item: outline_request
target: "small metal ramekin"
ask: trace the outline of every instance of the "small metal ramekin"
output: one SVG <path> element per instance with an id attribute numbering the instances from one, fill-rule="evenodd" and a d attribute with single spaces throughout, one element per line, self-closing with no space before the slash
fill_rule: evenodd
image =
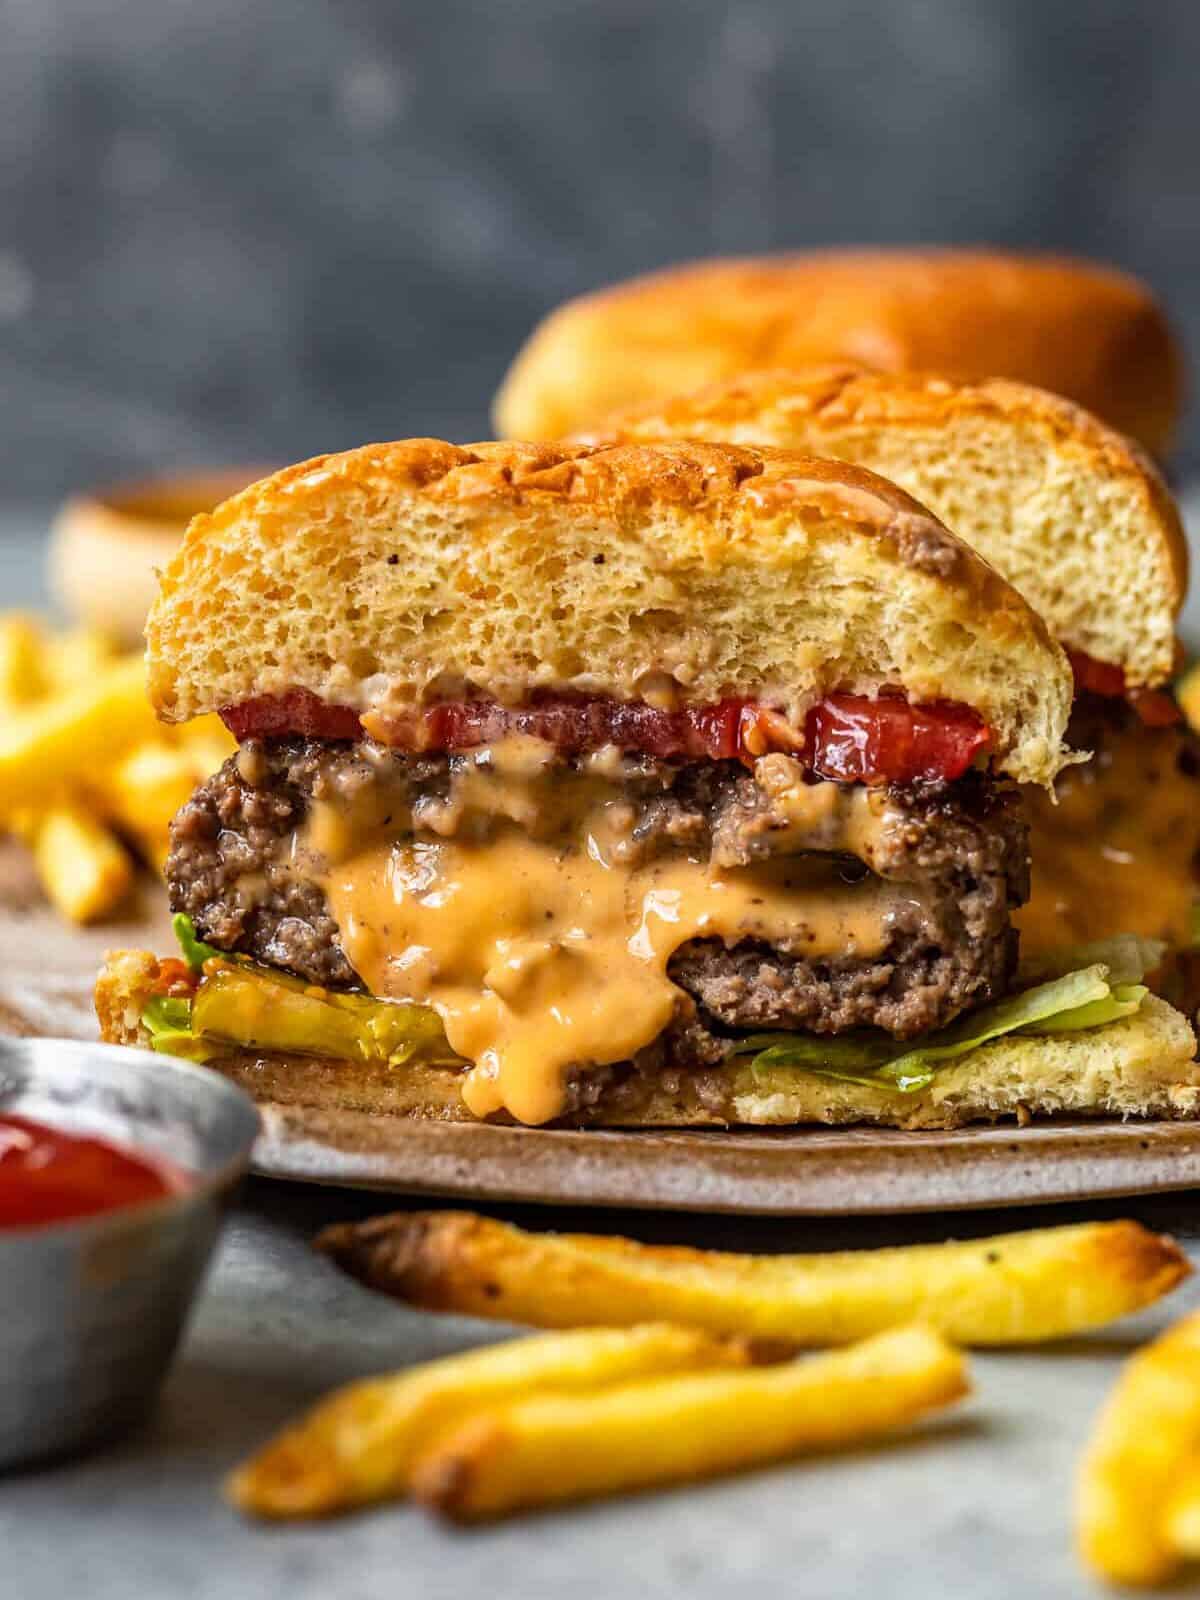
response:
<path id="1" fill-rule="evenodd" d="M 183 1169 L 187 1184 L 161 1200 L 76 1221 L 0 1230 L 0 1469 L 72 1451 L 117 1433 L 145 1416 L 156 1397 L 215 1242 L 223 1210 L 246 1170 L 260 1119 L 244 1092 L 205 1068 L 145 1051 L 56 1039 L 0 1039 L 0 1110 L 73 1132 L 94 1135 Z"/>

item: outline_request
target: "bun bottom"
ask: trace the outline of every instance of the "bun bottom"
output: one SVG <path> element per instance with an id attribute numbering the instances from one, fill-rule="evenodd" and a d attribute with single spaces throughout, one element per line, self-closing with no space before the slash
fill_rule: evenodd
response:
<path id="1" fill-rule="evenodd" d="M 757 1127 L 870 1125 L 908 1130 L 939 1129 L 1034 1116 L 1191 1118 L 1200 1115 L 1200 1064 L 1193 1059 L 1197 1041 L 1186 1019 L 1163 1000 L 1149 996 L 1137 1015 L 1083 1034 L 1001 1039 L 940 1070 L 930 1088 L 913 1095 L 798 1073 L 782 1088 L 761 1086 L 744 1061 L 704 1072 L 702 1100 L 688 1072 L 666 1070 L 661 1079 L 647 1078 L 623 1085 L 620 1095 L 565 1120 L 580 1127 Z M 400 1069 L 343 1060 L 236 1050 L 210 1064 L 259 1100 L 285 1106 L 364 1111 L 384 1116 L 462 1122 L 475 1120 L 461 1103 L 458 1073 L 449 1067 L 417 1063 Z M 95 1000 L 103 1041 L 141 1047 L 150 1043 L 139 1019 L 158 969 L 157 959 L 145 951 L 111 954 L 97 981 Z"/>

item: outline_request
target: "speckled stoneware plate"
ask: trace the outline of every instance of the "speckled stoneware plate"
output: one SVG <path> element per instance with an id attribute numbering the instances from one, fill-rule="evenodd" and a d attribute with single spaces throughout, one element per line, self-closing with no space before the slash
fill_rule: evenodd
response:
<path id="1" fill-rule="evenodd" d="M 379 1118 L 359 1112 L 259 1103 L 266 1129 L 255 1153 L 254 1170 L 279 1178 L 467 1199 L 784 1215 L 860 1215 L 995 1207 L 1145 1193 L 1200 1186 L 1200 1125 L 1176 1123 L 1050 1123 L 1024 1128 L 974 1128 L 942 1133 L 854 1129 L 623 1132 L 524 1129 Z"/>
<path id="2" fill-rule="evenodd" d="M 255 1151 L 254 1171 L 275 1178 L 467 1199 L 786 1215 L 875 1214 L 989 1207 L 1147 1193 L 1200 1186 L 1200 1124 L 1081 1122 L 920 1133 L 864 1129 L 810 1129 L 767 1131 L 569 1131 L 423 1122 L 356 1111 L 332 1103 L 321 1074 L 290 1079 L 287 1105 L 245 1071 L 238 1080 L 259 1102 L 266 1130 Z M 0 1032 L 95 1038 L 90 989 L 105 950 L 126 945 L 169 951 L 173 942 L 161 896 L 149 893 L 123 923 L 87 931 L 69 931 L 43 906 L 20 854 L 0 848 Z"/>

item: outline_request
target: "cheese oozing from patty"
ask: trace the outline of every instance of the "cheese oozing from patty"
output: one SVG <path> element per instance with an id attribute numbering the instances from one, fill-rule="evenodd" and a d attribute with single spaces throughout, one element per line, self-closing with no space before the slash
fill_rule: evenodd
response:
<path id="1" fill-rule="evenodd" d="M 724 867 L 681 849 L 635 865 L 624 857 L 629 813 L 618 784 L 598 771 L 555 768 L 540 741 L 517 738 L 481 751 L 472 781 L 459 786 L 453 804 L 470 809 L 469 827 L 456 815 L 453 837 L 439 837 L 436 806 L 422 831 L 397 835 L 371 803 L 356 817 L 324 801 L 314 804 L 306 836 L 346 957 L 373 994 L 431 1005 L 440 1014 L 450 1046 L 471 1064 L 461 1088 L 466 1106 L 478 1118 L 504 1112 L 524 1123 L 544 1123 L 563 1112 L 569 1071 L 627 1060 L 659 1037 L 686 999 L 666 972 L 673 953 L 692 939 L 762 940 L 811 959 L 879 955 L 886 947 L 895 913 L 913 889 L 869 874 L 849 877 L 844 855 L 778 854 L 750 866 Z M 869 859 L 871 835 L 884 825 L 884 797 L 862 789 L 845 808 L 844 842 Z M 798 840 L 822 820 L 839 793 L 834 785 L 800 786 L 780 800 Z"/>

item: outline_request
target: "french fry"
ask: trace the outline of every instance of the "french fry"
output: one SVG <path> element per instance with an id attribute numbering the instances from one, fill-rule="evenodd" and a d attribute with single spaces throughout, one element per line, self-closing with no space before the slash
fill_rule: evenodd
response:
<path id="1" fill-rule="evenodd" d="M 140 656 L 125 657 L 69 691 L 51 697 L 5 719 L 0 729 L 0 817 L 8 819 L 23 807 L 49 802 L 65 786 L 88 783 L 126 750 L 156 734 L 156 722 L 145 693 L 144 664 Z"/>
<path id="2" fill-rule="evenodd" d="M 118 646 L 112 637 L 95 628 L 79 627 L 59 635 L 50 641 L 47 654 L 48 688 L 59 693 L 71 692 L 95 678 L 115 663 L 119 655 Z"/>
<path id="3" fill-rule="evenodd" d="M 34 863 L 46 895 L 62 916 L 81 925 L 97 920 L 114 910 L 129 889 L 133 878 L 133 862 L 114 836 L 89 813 L 73 806 L 57 806 L 46 813 L 35 825 L 32 842 Z"/>
<path id="4" fill-rule="evenodd" d="M 1200 1448 L 1200 1312 L 1183 1319 L 1128 1361 L 1095 1426 L 1080 1466 L 1076 1494 L 1076 1536 L 1082 1560 L 1099 1576 L 1117 1583 L 1148 1586 L 1165 1580 L 1196 1547 L 1195 1501 L 1197 1459 Z"/>
<path id="5" fill-rule="evenodd" d="M 1181 1559 L 1193 1562 L 1200 1561 L 1200 1451 L 1181 1473 L 1169 1497 L 1164 1518 L 1164 1532 L 1168 1544 Z"/>
<path id="6" fill-rule="evenodd" d="M 657 1375 L 740 1366 L 778 1352 L 757 1349 L 746 1342 L 668 1326 L 654 1325 L 619 1331 L 604 1329 L 523 1338 L 420 1366 L 398 1375 L 363 1381 L 337 1391 L 231 1475 L 226 1484 L 226 1496 L 243 1511 L 264 1517 L 291 1518 L 321 1516 L 407 1493 L 414 1463 L 432 1439 L 476 1411 L 537 1392 L 576 1393 Z"/>
<path id="7" fill-rule="evenodd" d="M 217 715 L 206 715 L 180 727 L 177 732 L 179 746 L 186 754 L 197 782 L 202 781 L 216 772 L 237 748 L 237 743 Z"/>
<path id="8" fill-rule="evenodd" d="M 190 798 L 198 778 L 189 752 L 161 741 L 152 741 L 136 746 L 114 766 L 103 784 L 104 799 L 113 818 L 133 835 L 151 858 L 157 863 L 166 852 L 169 824 L 176 813 Z"/>
<path id="9" fill-rule="evenodd" d="M 420 1502 L 454 1520 L 474 1521 L 558 1503 L 690 1481 L 876 1437 L 965 1395 L 970 1387 L 963 1357 L 931 1329 L 897 1328 L 846 1349 L 748 1372 L 703 1374 L 636 1382 L 590 1394 L 540 1395 L 480 1413 L 435 1441 L 413 1471 L 413 1493 Z"/>
<path id="10" fill-rule="evenodd" d="M 0 706 L 6 713 L 40 699 L 47 691 L 49 684 L 46 661 L 46 641 L 43 628 L 36 619 L 20 613 L 10 613 L 0 618 Z"/>
<path id="11" fill-rule="evenodd" d="M 655 1319 L 812 1345 L 843 1344 L 906 1321 L 920 1320 L 962 1345 L 993 1345 L 1043 1341 L 1103 1325 L 1160 1298 L 1189 1274 L 1188 1262 L 1174 1242 L 1129 1220 L 1059 1227 L 956 1243 L 827 1254 L 758 1256 L 643 1245 L 629 1240 L 587 1235 L 532 1234 L 471 1212 L 406 1212 L 328 1228 L 315 1243 L 350 1274 L 378 1290 L 419 1306 L 546 1327 L 620 1325 Z"/>

